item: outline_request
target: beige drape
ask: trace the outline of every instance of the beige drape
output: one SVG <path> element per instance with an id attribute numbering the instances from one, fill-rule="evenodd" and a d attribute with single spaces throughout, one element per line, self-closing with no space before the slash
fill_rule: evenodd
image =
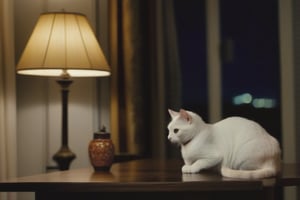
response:
<path id="1" fill-rule="evenodd" d="M 110 25 L 111 53 L 110 51 L 112 70 L 112 112 L 111 125 L 112 137 L 116 147 L 117 152 L 124 153 L 134 154 L 136 155 L 141 153 L 143 148 L 140 144 L 139 137 L 143 135 L 146 131 L 142 130 L 146 123 L 144 109 L 145 103 L 143 94 L 144 84 L 141 80 L 143 76 L 145 65 L 144 61 L 145 53 L 144 35 L 143 33 L 142 20 L 145 18 L 140 15 L 143 9 L 143 4 L 147 1 L 127 0 L 119 1 L 117 0 L 109 1 L 110 5 Z"/>
<path id="2" fill-rule="evenodd" d="M 174 21 L 173 4 L 173 0 L 110 0 L 109 12 L 110 14 L 109 26 L 110 38 L 110 63 L 112 68 L 111 87 L 112 98 L 111 99 L 111 127 L 112 139 L 115 144 L 117 152 L 133 154 L 134 155 L 164 157 L 167 151 L 166 133 L 167 109 L 169 106 L 175 109 L 174 105 L 178 106 L 180 99 L 180 69 L 177 45 L 176 27 Z"/>
<path id="3" fill-rule="evenodd" d="M 13 1 L 9 0 L 0 0 L 0 180 L 16 176 L 16 171 L 17 167 L 16 160 L 17 162 L 16 155 L 17 148 L 16 139 L 16 109 L 15 76 L 14 46 L 14 36 L 13 5 Z M 0 198 L 3 200 L 7 199 L 11 200 L 16 198 L 15 193 L 1 193 Z"/>

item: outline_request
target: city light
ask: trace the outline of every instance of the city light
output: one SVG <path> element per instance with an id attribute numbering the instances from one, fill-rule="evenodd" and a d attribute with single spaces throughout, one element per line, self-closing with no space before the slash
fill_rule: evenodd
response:
<path id="1" fill-rule="evenodd" d="M 255 98 L 249 93 L 244 93 L 233 97 L 232 101 L 233 105 L 237 105 L 250 104 L 255 108 L 274 108 L 276 105 L 276 100 L 272 98 Z"/>

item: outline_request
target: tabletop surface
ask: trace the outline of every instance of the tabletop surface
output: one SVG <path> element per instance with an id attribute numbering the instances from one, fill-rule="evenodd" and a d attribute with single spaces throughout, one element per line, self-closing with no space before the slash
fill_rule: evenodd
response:
<path id="1" fill-rule="evenodd" d="M 145 160 L 137 160 L 113 164 L 109 172 L 95 172 L 92 167 L 47 173 L 15 178 L 3 181 L 0 181 L 0 191 L 60 191 L 95 192 L 108 191 L 106 192 L 139 191 L 199 191 L 203 190 L 207 191 L 228 190 L 259 190 L 265 187 L 274 186 L 285 186 L 300 185 L 300 164 L 284 164 L 282 173 L 279 177 L 259 180 L 249 180 L 225 178 L 216 173 L 207 171 L 197 174 L 181 174 L 182 161 L 178 160 L 161 160 L 147 159 Z"/>

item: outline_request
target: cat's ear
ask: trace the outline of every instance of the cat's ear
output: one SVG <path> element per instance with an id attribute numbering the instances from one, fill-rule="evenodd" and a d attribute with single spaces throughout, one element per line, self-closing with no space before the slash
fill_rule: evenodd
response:
<path id="1" fill-rule="evenodd" d="M 186 110 L 182 109 L 180 109 L 179 114 L 180 112 L 180 117 L 187 121 L 188 123 L 192 123 L 192 118 Z"/>
<path id="2" fill-rule="evenodd" d="M 177 116 L 179 115 L 179 113 L 170 109 L 168 109 L 168 111 L 172 119 Z"/>

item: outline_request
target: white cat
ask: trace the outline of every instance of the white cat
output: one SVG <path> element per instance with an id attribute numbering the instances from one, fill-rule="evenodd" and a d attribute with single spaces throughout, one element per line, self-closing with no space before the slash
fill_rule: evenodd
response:
<path id="1" fill-rule="evenodd" d="M 280 173 L 281 165 L 281 150 L 278 142 L 275 138 L 268 134 L 264 128 L 254 121 L 239 117 L 230 117 L 213 124 L 205 123 L 200 116 L 193 112 L 182 109 L 178 112 L 168 109 L 171 119 L 168 125 L 169 134 L 168 138 L 171 142 L 181 146 L 181 153 L 185 164 L 182 168 L 182 173 L 198 173 L 204 169 L 210 169 L 217 168 L 224 177 L 252 179 L 257 179 L 275 176 Z"/>

